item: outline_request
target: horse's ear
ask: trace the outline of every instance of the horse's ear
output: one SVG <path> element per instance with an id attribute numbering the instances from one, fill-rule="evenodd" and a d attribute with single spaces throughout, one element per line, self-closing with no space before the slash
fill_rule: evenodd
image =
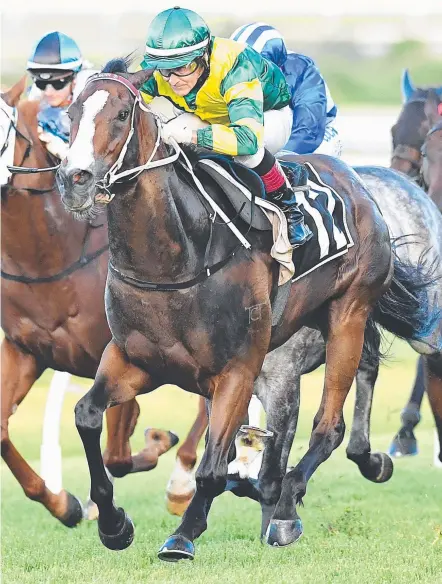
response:
<path id="1" fill-rule="evenodd" d="M 429 122 L 430 128 L 442 120 L 442 104 L 440 99 L 437 93 L 433 90 L 429 90 L 427 98 L 425 102 L 424 108 L 425 114 Z"/>
<path id="2" fill-rule="evenodd" d="M 408 69 L 404 69 L 401 82 L 403 101 L 405 104 L 411 97 L 415 91 L 415 88 L 412 83 Z"/>
<path id="3" fill-rule="evenodd" d="M 26 75 L 24 75 L 13 87 L 4 93 L 1 94 L 2 99 L 11 107 L 15 107 L 18 103 L 23 92 L 24 92 L 26 85 Z"/>
<path id="4" fill-rule="evenodd" d="M 147 69 L 145 70 L 141 70 L 131 74 L 130 80 L 134 86 L 138 89 L 146 82 L 149 80 L 152 75 L 153 75 L 154 69 Z"/>

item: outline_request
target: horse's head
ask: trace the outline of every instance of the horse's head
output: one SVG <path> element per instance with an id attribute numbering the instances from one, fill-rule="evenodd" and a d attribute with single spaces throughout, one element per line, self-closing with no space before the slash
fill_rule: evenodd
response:
<path id="1" fill-rule="evenodd" d="M 395 125 L 391 128 L 393 149 L 391 163 L 391 167 L 407 174 L 411 177 L 417 177 L 419 173 L 421 162 L 421 157 L 420 150 L 424 142 L 427 133 L 429 129 L 428 121 L 425 111 L 425 103 L 432 88 L 427 89 L 416 87 L 412 84 L 408 71 L 405 70 L 402 80 L 402 93 L 404 102 L 398 119 Z M 436 92 L 442 93 L 442 87 L 433 89 Z"/>
<path id="2" fill-rule="evenodd" d="M 0 148 L 2 161 L 1 170 L 1 183 L 6 184 L 10 178 L 9 186 L 18 189 L 26 187 L 34 188 L 43 187 L 50 181 L 52 184 L 53 178 L 50 173 L 32 174 L 13 174 L 11 179 L 7 166 L 29 167 L 42 168 L 52 166 L 56 163 L 38 138 L 38 125 L 37 116 L 39 109 L 39 102 L 32 100 L 19 100 L 25 88 L 26 78 L 25 76 L 10 89 L 0 95 Z"/>
<path id="3" fill-rule="evenodd" d="M 423 182 L 430 196 L 442 212 L 442 100 L 436 92 L 431 91 L 425 104 L 425 112 L 428 122 L 429 129 L 422 147 L 422 168 L 421 170 Z"/>
<path id="4" fill-rule="evenodd" d="M 115 182 L 119 169 L 123 166 L 135 166 L 144 147 L 137 147 L 143 134 L 143 144 L 150 142 L 147 132 L 155 130 L 155 125 L 142 128 L 137 122 L 142 105 L 138 89 L 151 75 L 152 71 L 141 71 L 134 73 L 128 73 L 127 68 L 130 63 L 128 59 L 116 59 L 109 62 L 99 74 L 90 78 L 85 87 L 70 107 L 68 113 L 71 120 L 70 148 L 57 173 L 57 179 L 64 206 L 78 216 L 86 218 L 94 214 L 113 198 L 108 188 Z"/>

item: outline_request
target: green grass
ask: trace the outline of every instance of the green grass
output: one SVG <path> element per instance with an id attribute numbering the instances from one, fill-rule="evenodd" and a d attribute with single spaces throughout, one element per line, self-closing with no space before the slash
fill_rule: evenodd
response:
<path id="1" fill-rule="evenodd" d="M 428 406 L 424 403 L 422 422 L 417 431 L 421 453 L 417 458 L 396 461 L 393 479 L 384 485 L 375 485 L 362 478 L 353 464 L 346 460 L 343 445 L 319 469 L 310 482 L 304 508 L 300 510 L 306 534 L 296 545 L 285 549 L 272 549 L 259 542 L 260 511 L 256 503 L 225 494 L 214 502 L 209 519 L 209 528 L 196 543 L 196 559 L 194 563 L 165 564 L 156 559 L 156 551 L 178 523 L 178 519 L 167 515 L 164 504 L 164 491 L 174 460 L 174 451 L 164 456 L 155 471 L 115 481 L 117 502 L 124 507 L 135 523 L 135 541 L 129 549 L 119 553 L 106 550 L 98 540 L 96 523 L 85 523 L 70 531 L 51 517 L 43 507 L 26 499 L 9 470 L 2 462 L 2 579 L 7 584 L 166 583 L 227 583 L 234 582 L 335 584 L 422 583 L 431 584 L 442 583 L 442 471 L 432 467 L 433 425 Z M 415 357 L 405 345 L 396 342 L 396 358 L 382 368 L 373 410 L 373 448 L 385 450 L 398 426 L 399 413 L 405 402 L 414 375 Z M 167 387 L 140 399 L 142 413 L 133 441 L 134 451 L 142 447 L 144 427 L 151 425 L 175 429 L 183 438 L 196 412 L 196 398 L 173 387 Z M 42 419 L 49 377 L 45 374 L 11 420 L 11 434 L 17 447 L 38 470 Z M 80 394 L 68 393 L 63 412 L 62 444 L 64 459 L 64 486 L 84 499 L 88 490 L 87 467 L 73 419 L 73 407 Z M 300 424 L 291 459 L 294 463 L 305 451 L 314 413 L 319 403 L 323 376 L 323 369 L 303 378 Z M 346 411 L 347 427 L 351 423 L 353 390 Z"/>

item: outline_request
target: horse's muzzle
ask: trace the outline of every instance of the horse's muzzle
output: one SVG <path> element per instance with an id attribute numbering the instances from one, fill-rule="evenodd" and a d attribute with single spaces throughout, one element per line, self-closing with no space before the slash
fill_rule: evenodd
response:
<path id="1" fill-rule="evenodd" d="M 56 175 L 56 180 L 63 204 L 70 211 L 83 211 L 93 205 L 93 195 L 95 184 L 95 178 L 91 171 L 73 168 L 68 170 L 62 163 Z"/>

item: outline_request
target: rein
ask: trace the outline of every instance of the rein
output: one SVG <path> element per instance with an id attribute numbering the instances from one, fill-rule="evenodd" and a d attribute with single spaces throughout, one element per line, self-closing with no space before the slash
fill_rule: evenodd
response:
<path id="1" fill-rule="evenodd" d="M 125 86 L 133 96 L 135 100 L 131 115 L 131 128 L 124 144 L 116 161 L 101 180 L 95 184 L 101 190 L 105 190 L 108 198 L 104 203 L 109 204 L 113 199 L 115 195 L 108 190 L 111 185 L 125 178 L 133 179 L 139 176 L 143 171 L 173 163 L 181 156 L 185 163 L 184 167 L 192 177 L 198 190 L 213 209 L 214 213 L 209 213 L 210 225 L 210 232 L 204 255 L 204 267 L 195 277 L 184 282 L 174 283 L 158 283 L 141 280 L 118 270 L 109 259 L 109 269 L 116 278 L 143 290 L 164 291 L 184 290 L 202 282 L 221 269 L 229 262 L 242 247 L 250 249 L 251 245 L 240 231 L 230 220 L 224 212 L 208 194 L 194 172 L 191 164 L 187 157 L 174 139 L 172 143 L 175 153 L 165 158 L 152 161 L 161 143 L 161 125 L 158 117 L 154 115 L 151 109 L 144 105 L 140 93 L 130 81 L 120 75 L 109 73 L 101 74 L 99 73 L 89 78 L 85 86 L 94 81 L 109 80 L 115 81 Z M 119 172 L 135 129 L 134 122 L 137 103 L 141 110 L 154 116 L 157 127 L 157 137 L 151 154 L 145 164 L 125 171 Z M 213 232 L 213 224 L 218 214 L 241 242 L 234 248 L 226 258 L 210 266 L 207 264 L 210 254 Z M 251 218 L 246 235 L 251 230 Z"/>
<path id="2" fill-rule="evenodd" d="M 421 148 L 421 153 L 423 160 L 422 165 L 420 169 L 420 180 L 423 186 L 427 189 L 430 188 L 425 179 L 425 175 L 426 157 L 426 140 Z M 434 133 L 442 130 L 442 120 L 433 125 L 428 132 L 426 136 L 426 139 Z"/>
<path id="3" fill-rule="evenodd" d="M 22 275 L 16 275 L 0 270 L 0 275 L 3 279 L 25 284 L 33 284 L 50 283 L 58 281 L 80 269 L 86 266 L 93 261 L 108 249 L 109 245 L 107 244 L 91 254 L 86 255 L 86 249 L 92 229 L 100 227 L 103 225 L 94 226 L 88 223 L 79 259 L 68 267 L 60 272 L 49 276 L 39 277 L 30 277 Z M 36 168 L 30 168 L 21 166 L 28 156 L 33 145 L 32 140 L 23 134 L 17 127 L 17 120 L 15 117 L 16 108 L 14 108 L 14 116 L 3 110 L 8 116 L 11 122 L 9 127 L 5 144 L 1 150 L 1 155 L 6 150 L 11 129 L 14 129 L 17 135 L 24 139 L 28 144 L 22 161 L 20 166 L 7 166 L 8 170 L 14 174 L 31 174 L 43 172 L 53 172 L 57 170 L 59 165 L 42 169 Z M 16 187 L 10 183 L 1 186 L 4 188 L 11 188 L 19 190 L 26 190 L 32 195 L 43 195 L 54 191 L 56 186 L 46 189 L 40 189 L 25 187 Z"/>
<path id="4" fill-rule="evenodd" d="M 24 167 L 22 166 L 24 162 L 29 155 L 33 145 L 32 140 L 23 134 L 17 127 L 16 108 L 14 108 L 14 114 L 12 117 L 6 110 L 2 109 L 2 111 L 6 114 L 10 121 L 6 140 L 0 152 L 2 156 L 8 145 L 9 137 L 13 128 L 15 133 L 27 142 L 27 147 L 20 165 L 18 166 L 7 166 L 8 171 L 14 174 L 34 174 L 46 172 L 54 172 L 59 169 L 60 164 L 51 167 L 41 168 Z M 47 193 L 51 191 L 43 191 Z"/>
<path id="5" fill-rule="evenodd" d="M 84 268 L 103 253 L 109 248 L 109 244 L 107 244 L 96 251 L 86 256 L 86 249 L 90 236 L 91 230 L 101 227 L 102 225 L 94 226 L 88 223 L 79 259 L 68 267 L 60 272 L 49 276 L 39 277 L 31 277 L 20 275 L 16 275 L 5 272 L 2 269 L 0 274 L 3 279 L 25 284 L 39 284 L 56 282 L 70 275 L 79 269 Z"/>

